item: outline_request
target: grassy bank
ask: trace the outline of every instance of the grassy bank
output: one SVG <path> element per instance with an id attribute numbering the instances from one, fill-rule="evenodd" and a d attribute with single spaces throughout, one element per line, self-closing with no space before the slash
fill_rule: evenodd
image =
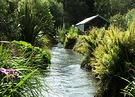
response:
<path id="1" fill-rule="evenodd" d="M 38 47 L 34 47 L 30 44 L 26 42 L 21 41 L 17 41 L 9 42 L 2 41 L 0 47 L 0 88 L 1 86 L 0 92 L 0 96 L 3 97 L 16 97 L 20 96 L 21 97 L 39 97 L 40 94 L 42 97 L 41 91 L 47 91 L 47 86 L 43 86 L 43 83 L 41 83 L 40 79 L 42 76 L 41 71 L 45 70 L 48 65 L 49 63 L 50 65 L 50 59 L 51 57 L 48 51 L 46 50 L 44 50 Z M 45 83 L 44 85 L 46 85 Z"/>
<path id="2" fill-rule="evenodd" d="M 103 29 L 105 28 L 98 29 L 94 29 L 90 31 L 88 36 L 80 36 L 84 38 L 80 40 L 82 41 L 80 42 L 79 40 L 77 43 L 74 47 L 74 50 L 85 50 L 83 51 L 78 51 L 84 53 L 85 57 L 81 65 L 82 67 L 90 69 L 94 78 L 98 80 L 100 87 L 96 95 L 96 97 L 109 97 L 107 96 L 114 97 L 124 97 L 125 94 L 125 97 L 129 96 L 133 97 L 135 96 L 134 91 L 135 93 L 134 83 L 135 69 L 134 65 L 135 61 L 135 34 L 133 26 L 133 24 L 132 24 L 127 31 L 123 32 L 118 29 L 114 27 L 111 27 L 107 30 Z"/>

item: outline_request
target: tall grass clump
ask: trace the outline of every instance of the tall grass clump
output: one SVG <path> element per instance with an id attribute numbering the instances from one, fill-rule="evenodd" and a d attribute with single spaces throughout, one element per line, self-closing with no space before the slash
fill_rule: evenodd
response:
<path id="1" fill-rule="evenodd" d="M 64 43 L 67 32 L 68 32 L 65 27 L 65 24 L 63 24 L 63 26 L 58 28 L 57 31 L 57 41 L 63 43 Z"/>
<path id="2" fill-rule="evenodd" d="M 82 43 L 86 43 L 85 48 L 85 52 L 83 62 L 81 63 L 81 67 L 89 68 L 90 69 L 91 68 L 91 64 L 89 64 L 91 60 L 90 60 L 93 56 L 92 52 L 93 52 L 98 45 L 99 44 L 101 43 L 103 38 L 104 38 L 105 32 L 106 34 L 105 28 L 98 29 L 94 28 L 90 31 L 89 30 L 89 35 L 87 36 L 82 37 L 84 38 L 84 42 Z"/>
<path id="3" fill-rule="evenodd" d="M 52 42 L 50 36 L 48 35 L 44 35 L 40 34 L 42 35 L 38 35 L 35 42 L 34 46 L 37 46 L 41 48 L 46 49 L 50 48 L 52 46 Z M 41 31 L 41 33 L 42 33 L 42 32 Z"/>
<path id="4" fill-rule="evenodd" d="M 41 92 L 42 90 L 47 91 L 47 87 L 46 84 L 43 88 L 43 83 L 41 83 L 40 78 L 43 76 L 40 73 L 38 68 L 29 64 L 32 64 L 31 60 L 33 58 L 30 56 L 25 55 L 25 52 L 23 52 L 13 46 L 13 43 L 9 43 L 7 44 L 1 44 L 0 47 L 0 97 L 34 97 L 39 97 L 39 94 L 41 97 L 43 96 Z M 15 48 L 16 52 L 14 50 Z M 27 58 L 25 57 L 27 56 Z"/>
<path id="5" fill-rule="evenodd" d="M 135 37 L 134 39 L 135 35 L 135 31 L 134 27 L 135 23 L 135 20 L 134 20 L 130 23 L 130 27 L 129 25 L 127 32 L 130 32 L 130 36 L 129 43 L 131 45 L 130 48 L 130 57 L 129 57 L 131 60 L 131 62 L 127 63 L 129 64 L 127 65 L 131 67 L 128 67 L 128 72 L 130 73 L 130 76 L 128 78 L 124 78 L 122 76 L 122 80 L 123 79 L 128 83 L 127 87 L 126 85 L 124 89 L 123 88 L 121 93 L 125 94 L 124 95 L 124 97 L 134 97 L 135 95 L 135 82 L 134 84 L 135 80 L 135 67 L 134 60 L 135 54 L 134 56 L 135 50 Z"/>
<path id="6" fill-rule="evenodd" d="M 117 97 L 122 97 L 124 96 L 120 93 L 123 88 L 128 84 L 125 80 L 121 79 L 121 77 L 129 80 L 133 80 L 132 79 L 131 73 L 133 76 L 134 72 L 130 69 L 134 69 L 135 57 L 135 40 L 134 36 L 135 36 L 134 32 L 129 30 L 125 32 L 121 32 L 121 31 L 113 27 L 110 27 L 110 29 L 105 31 L 104 36 L 100 42 L 99 42 L 97 47 L 93 50 L 92 54 L 93 56 L 90 60 L 90 64 L 92 67 L 92 72 L 95 77 L 101 81 L 100 85 L 101 87 L 99 96 L 108 97 L 106 96 Z"/>
<path id="7" fill-rule="evenodd" d="M 122 79 L 128 82 L 128 84 L 124 89 L 123 88 L 121 93 L 125 94 L 124 95 L 124 97 L 135 97 L 135 84 L 134 80 L 135 82 L 135 77 L 133 76 L 132 75 L 133 80 L 131 81 L 127 79 L 123 78 Z"/>
<path id="8" fill-rule="evenodd" d="M 73 26 L 71 26 L 70 29 L 69 28 L 67 35 L 66 33 L 66 37 L 64 43 L 64 47 L 70 49 L 72 49 L 76 43 L 78 35 L 78 33 L 76 32 L 78 32 L 76 28 Z"/>

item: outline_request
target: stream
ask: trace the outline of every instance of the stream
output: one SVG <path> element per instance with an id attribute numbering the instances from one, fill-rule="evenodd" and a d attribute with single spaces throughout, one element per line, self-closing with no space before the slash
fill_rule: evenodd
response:
<path id="1" fill-rule="evenodd" d="M 84 57 L 80 54 L 76 52 L 70 50 L 64 49 L 61 45 L 57 45 L 57 46 L 52 47 L 51 51 L 52 57 L 51 61 L 51 65 L 48 69 L 48 71 L 45 76 L 45 78 L 51 89 L 49 92 L 44 93 L 45 97 L 94 97 L 94 94 L 97 89 L 96 83 L 94 79 L 92 77 L 91 72 L 84 70 L 80 68 L 80 64 L 83 58 Z"/>

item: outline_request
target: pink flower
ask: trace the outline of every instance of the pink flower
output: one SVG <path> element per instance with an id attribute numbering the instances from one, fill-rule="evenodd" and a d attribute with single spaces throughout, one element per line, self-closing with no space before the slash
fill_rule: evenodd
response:
<path id="1" fill-rule="evenodd" d="M 0 72 L 3 76 L 3 74 L 7 75 L 8 73 L 7 74 L 6 69 L 2 68 L 0 68 Z"/>
<path id="2" fill-rule="evenodd" d="M 15 70 L 11 70 L 3 68 L 0 68 L 0 75 L 4 76 L 2 75 L 6 76 L 12 74 L 11 78 L 16 79 L 18 77 L 16 73 L 15 74 Z"/>
<path id="3" fill-rule="evenodd" d="M 7 69 L 6 72 L 9 74 L 15 74 L 15 72 L 16 71 L 12 70 Z"/>

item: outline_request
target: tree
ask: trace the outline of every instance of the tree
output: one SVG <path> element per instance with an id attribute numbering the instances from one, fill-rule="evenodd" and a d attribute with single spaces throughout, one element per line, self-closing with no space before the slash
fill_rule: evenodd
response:
<path id="1" fill-rule="evenodd" d="M 105 16 L 103 17 L 109 18 L 111 13 L 110 12 L 110 4 L 109 0 L 93 0 L 95 1 L 94 4 L 95 8 L 94 8 L 97 14 L 100 14 L 101 16 Z"/>
<path id="2" fill-rule="evenodd" d="M 70 25 L 75 24 L 87 17 L 88 17 L 89 9 L 89 8 L 86 3 L 85 1 L 81 0 L 73 0 L 75 1 L 71 0 L 68 0 L 67 3 L 66 2 L 64 9 L 65 7 L 64 11 L 65 9 L 65 22 L 69 22 L 69 26 L 72 26 Z"/>
<path id="3" fill-rule="evenodd" d="M 88 10 L 88 16 L 92 16 L 95 15 L 94 4 L 94 0 L 84 0 L 86 3 L 88 7 L 89 12 Z"/>
<path id="4" fill-rule="evenodd" d="M 57 1 L 62 3 L 63 5 L 64 13 L 64 17 L 63 18 L 64 22 L 68 28 L 72 25 L 77 23 L 90 15 L 89 8 L 89 7 L 86 3 L 88 2 L 85 2 L 89 0 L 57 0 Z"/>
<path id="5" fill-rule="evenodd" d="M 127 11 L 135 7 L 135 1 L 133 0 L 94 0 L 94 4 L 96 12 L 101 15 L 109 19 L 110 17 L 115 15 L 118 14 L 122 14 L 122 15 L 126 13 L 127 13 Z"/>
<path id="6" fill-rule="evenodd" d="M 53 0 L 49 0 L 50 6 L 50 11 L 53 16 L 53 20 L 55 21 L 54 24 L 55 28 L 60 27 L 58 26 L 62 26 L 63 22 L 63 17 L 64 13 L 63 4 L 60 2 L 55 1 Z"/>
<path id="7" fill-rule="evenodd" d="M 125 18 L 124 18 L 127 25 L 129 25 L 134 21 L 135 15 L 135 9 L 134 8 L 130 10 L 129 10 L 125 16 Z"/>
<path id="8" fill-rule="evenodd" d="M 7 12 L 6 8 L 7 10 L 6 1 L 4 0 L 0 0 L 0 39 L 1 41 L 4 36 L 4 33 L 3 33 L 6 29 L 7 31 L 6 27 L 6 23 L 4 17 L 4 16 Z"/>
<path id="9" fill-rule="evenodd" d="M 15 21 L 15 16 L 14 12 L 17 7 L 18 2 L 15 0 L 10 1 L 12 0 L 1 0 L 0 3 L 0 37 L 1 35 L 0 40 L 12 40 L 15 38 L 12 38 L 18 36 L 16 35 L 17 31 L 15 26 L 15 22 L 14 19 Z"/>

